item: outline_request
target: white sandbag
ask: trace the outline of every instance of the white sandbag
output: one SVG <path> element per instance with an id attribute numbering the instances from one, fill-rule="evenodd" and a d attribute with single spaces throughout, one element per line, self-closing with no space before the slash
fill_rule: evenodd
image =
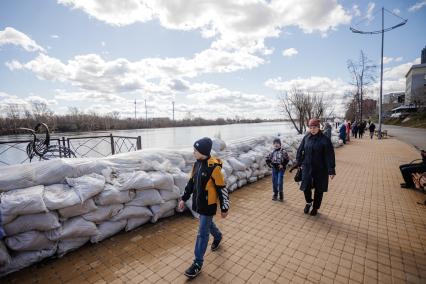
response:
<path id="1" fill-rule="evenodd" d="M 149 216 L 145 216 L 147 217 L 142 217 L 132 218 L 128 219 L 127 224 L 125 230 L 126 231 L 130 231 L 136 229 L 136 228 L 141 226 L 147 223 L 151 220 L 151 217 Z"/>
<path id="2" fill-rule="evenodd" d="M 60 240 L 77 238 L 84 237 L 89 237 L 99 234 L 98 229 L 94 223 L 86 220 L 81 217 L 75 217 L 65 221 L 61 227 L 50 231 L 45 232 L 46 236 L 51 240 Z"/>
<path id="3" fill-rule="evenodd" d="M 178 173 L 174 173 L 172 174 L 174 182 L 174 185 L 178 187 L 180 191 L 181 194 L 183 194 L 186 186 L 189 180 L 189 176 L 186 174 L 180 171 Z"/>
<path id="4" fill-rule="evenodd" d="M 253 171 L 252 176 L 253 177 L 258 177 L 260 175 L 260 171 L 256 169 L 256 170 Z"/>
<path id="5" fill-rule="evenodd" d="M 171 166 L 175 168 L 182 169 L 184 168 L 186 164 L 185 160 L 182 155 L 179 154 L 179 153 L 168 151 L 163 151 L 161 154 L 165 160 L 166 158 L 167 162 L 169 162 Z"/>
<path id="6" fill-rule="evenodd" d="M 250 168 L 245 171 L 246 172 L 246 176 L 248 180 L 252 175 L 253 172 Z"/>
<path id="7" fill-rule="evenodd" d="M 146 172 L 142 171 L 135 171 L 131 172 L 127 172 L 119 173 L 118 177 L 113 185 L 119 189 L 120 190 L 124 190 L 135 189 L 139 190 L 152 188 L 155 186 L 154 185 L 150 177 Z"/>
<path id="8" fill-rule="evenodd" d="M 246 171 L 236 171 L 238 172 L 234 172 L 234 174 L 237 178 L 238 180 L 245 179 L 247 178 L 247 174 Z"/>
<path id="9" fill-rule="evenodd" d="M 153 215 L 151 221 L 153 223 L 155 223 L 167 213 L 173 209 L 173 210 L 176 208 L 177 204 L 177 200 L 171 200 L 169 201 L 159 205 L 154 205 L 149 207 L 152 212 Z"/>
<path id="10" fill-rule="evenodd" d="M 238 188 L 240 188 L 247 184 L 247 179 L 242 179 L 237 182 Z"/>
<path id="11" fill-rule="evenodd" d="M 192 205 L 192 195 L 185 203 L 186 207 L 190 210 L 191 214 L 195 217 L 193 218 L 199 219 L 199 213 L 197 213 L 197 212 L 193 210 Z"/>
<path id="12" fill-rule="evenodd" d="M 2 215 L 11 216 L 40 213 L 43 212 L 47 212 L 48 210 L 43 200 L 43 194 L 44 186 L 42 185 L 26 188 L 11 190 L 7 192 L 2 193 L 0 197 L 0 211 Z"/>
<path id="13" fill-rule="evenodd" d="M 40 231 L 46 231 L 51 230 L 57 228 L 61 226 L 58 220 L 58 215 L 54 212 L 46 212 L 48 213 L 43 213 L 24 215 L 18 217 L 14 220 L 8 224 L 4 225 L 4 229 L 7 235 L 10 236 L 18 234 L 23 232 L 35 230 Z"/>
<path id="14" fill-rule="evenodd" d="M 30 231 L 22 233 L 6 238 L 5 241 L 6 245 L 12 250 L 17 251 L 30 251 L 48 249 L 52 249 L 56 247 L 57 243 L 47 238 L 43 232 L 33 231 Z"/>
<path id="15" fill-rule="evenodd" d="M 252 170 L 253 168 L 254 170 L 259 168 L 259 164 L 257 163 L 253 163 L 251 166 Z"/>
<path id="16" fill-rule="evenodd" d="M 250 183 L 253 183 L 257 181 L 259 179 L 255 176 L 251 177 L 248 179 L 249 184 Z"/>
<path id="17" fill-rule="evenodd" d="M 237 182 L 237 177 L 233 175 L 231 175 L 227 177 L 226 180 L 226 184 L 233 184 Z"/>
<path id="18" fill-rule="evenodd" d="M 96 224 L 99 224 L 105 221 L 110 219 L 116 215 L 124 208 L 123 204 L 112 204 L 114 205 L 98 206 L 98 209 L 83 215 L 82 216 L 85 220 L 93 222 Z"/>
<path id="19" fill-rule="evenodd" d="M 76 192 L 67 184 L 53 184 L 45 187 L 43 195 L 43 199 L 47 208 L 50 210 L 55 210 L 76 205 L 77 204 L 81 203 L 80 199 Z"/>
<path id="20" fill-rule="evenodd" d="M 159 192 L 161 196 L 165 203 L 166 202 L 171 200 L 175 200 L 181 197 L 180 191 L 178 187 L 174 186 L 172 191 L 166 190 L 159 190 Z"/>
<path id="21" fill-rule="evenodd" d="M 168 190 L 172 190 L 173 188 L 174 182 L 173 177 L 172 175 L 168 173 L 156 172 L 152 172 L 150 175 L 152 181 L 154 186 L 154 188 L 159 189 Z"/>
<path id="22" fill-rule="evenodd" d="M 82 215 L 95 210 L 98 208 L 95 204 L 93 200 L 94 199 L 89 199 L 82 203 L 83 204 L 78 204 L 73 206 L 60 209 L 59 212 L 60 216 L 65 219 L 68 218 L 77 216 Z"/>
<path id="23" fill-rule="evenodd" d="M 238 184 L 236 183 L 232 184 L 231 184 L 228 189 L 230 192 L 234 192 L 237 188 L 238 190 Z"/>
<path id="24" fill-rule="evenodd" d="M 247 153 L 243 153 L 245 154 L 241 154 L 238 158 L 238 162 L 239 161 L 244 164 L 246 168 L 248 168 L 255 162 L 255 158 L 249 154 Z"/>
<path id="25" fill-rule="evenodd" d="M 49 250 L 32 251 L 28 251 L 20 252 L 14 255 L 13 256 L 9 264 L 5 266 L 0 266 L 0 277 L 5 275 L 19 270 L 31 265 L 55 254 L 56 248 Z"/>
<path id="26" fill-rule="evenodd" d="M 111 221 L 117 221 L 129 219 L 131 218 L 144 217 L 152 216 L 153 214 L 148 207 L 134 206 L 125 205 L 123 209 L 119 211 L 119 213 L 113 217 L 112 216 Z"/>
<path id="27" fill-rule="evenodd" d="M 226 176 L 230 176 L 232 174 L 233 170 L 232 166 L 226 161 L 223 161 L 222 168 L 225 172 Z"/>
<path id="28" fill-rule="evenodd" d="M 172 209 L 166 212 L 159 218 L 163 219 L 161 218 L 167 218 L 175 215 L 176 213 L 175 209 Z"/>
<path id="29" fill-rule="evenodd" d="M 11 258 L 7 249 L 2 240 L 0 240 L 0 267 L 6 266 L 7 265 L 11 262 Z"/>
<path id="30" fill-rule="evenodd" d="M 108 184 L 106 184 L 104 190 L 94 198 L 95 203 L 98 205 L 110 205 L 115 204 L 126 203 L 133 199 L 135 197 L 135 193 L 134 190 L 120 190 L 115 187 L 115 186 Z"/>
<path id="31" fill-rule="evenodd" d="M 226 147 L 226 143 L 222 140 L 219 138 L 216 137 L 212 139 L 212 149 L 217 152 L 223 151 Z"/>
<path id="32" fill-rule="evenodd" d="M 60 257 L 61 257 L 67 253 L 81 247 L 85 244 L 90 240 L 90 237 L 84 237 L 80 238 L 77 238 L 61 240 L 58 243 L 57 255 Z"/>
<path id="33" fill-rule="evenodd" d="M 83 202 L 96 195 L 100 193 L 103 189 L 105 185 L 105 178 L 101 175 L 94 173 L 87 175 L 76 178 L 66 178 L 67 184 L 76 192 L 79 197 L 81 202 Z"/>
<path id="34" fill-rule="evenodd" d="M 230 164 L 234 171 L 244 171 L 246 168 L 246 166 L 235 158 L 234 157 L 230 157 L 232 158 L 227 159 L 227 162 Z"/>
<path id="35" fill-rule="evenodd" d="M 258 180 L 262 179 L 266 176 L 264 174 L 260 174 L 258 177 Z"/>
<path id="36" fill-rule="evenodd" d="M 154 189 L 149 189 L 145 190 L 137 190 L 136 193 L 135 197 L 129 202 L 125 205 L 136 206 L 148 206 L 162 203 L 164 202 L 158 190 Z"/>
<path id="37" fill-rule="evenodd" d="M 127 223 L 127 220 L 122 220 L 120 221 L 107 221 L 99 225 L 98 226 L 98 234 L 94 236 L 92 236 L 90 240 L 92 243 L 96 243 L 101 241 L 114 235 L 123 230 Z"/>

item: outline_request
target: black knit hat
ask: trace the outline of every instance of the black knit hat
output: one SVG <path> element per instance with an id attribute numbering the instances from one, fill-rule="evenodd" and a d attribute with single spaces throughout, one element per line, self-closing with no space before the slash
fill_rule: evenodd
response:
<path id="1" fill-rule="evenodd" d="M 279 138 L 275 138 L 273 141 L 273 144 L 278 143 L 280 146 L 281 144 L 281 140 Z"/>
<path id="2" fill-rule="evenodd" d="M 210 154 L 212 147 L 212 141 L 210 138 L 206 137 L 205 137 L 198 140 L 194 143 L 194 148 L 200 153 L 206 156 L 210 156 Z"/>

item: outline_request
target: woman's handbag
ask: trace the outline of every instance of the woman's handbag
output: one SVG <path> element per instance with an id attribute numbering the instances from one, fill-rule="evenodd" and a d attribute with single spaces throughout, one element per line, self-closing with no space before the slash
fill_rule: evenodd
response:
<path id="1" fill-rule="evenodd" d="M 297 170 L 297 171 L 294 177 L 294 181 L 297 182 L 301 182 L 302 180 L 302 169 L 299 167 Z"/>

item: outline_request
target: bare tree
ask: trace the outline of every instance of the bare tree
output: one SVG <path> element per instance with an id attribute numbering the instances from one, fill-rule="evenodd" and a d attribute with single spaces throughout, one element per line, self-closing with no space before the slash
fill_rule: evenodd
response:
<path id="1" fill-rule="evenodd" d="M 352 77 L 351 85 L 355 86 L 355 90 L 354 96 L 357 110 L 356 115 L 356 119 L 362 119 L 363 115 L 362 106 L 363 97 L 366 93 L 368 87 L 376 81 L 376 70 L 377 66 L 368 58 L 361 49 L 359 58 L 355 61 L 350 58 L 347 62 L 347 66 L 348 70 Z"/>

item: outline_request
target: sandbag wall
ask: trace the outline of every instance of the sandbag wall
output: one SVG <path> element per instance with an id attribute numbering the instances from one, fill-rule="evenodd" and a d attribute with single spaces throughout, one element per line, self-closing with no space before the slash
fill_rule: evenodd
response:
<path id="1" fill-rule="evenodd" d="M 176 150 L 152 149 L 116 155 L 100 159 L 60 159 L 29 164 L 2 167 L 0 173 L 0 204 L 1 220 L 6 236 L 0 243 L 0 276 L 16 271 L 48 257 L 61 256 L 84 245 L 88 242 L 97 243 L 123 230 L 130 231 L 148 222 L 156 223 L 159 219 L 174 215 L 178 200 L 183 193 L 194 161 L 192 149 Z M 226 144 L 219 139 L 214 139 L 213 154 L 223 160 L 223 172 L 230 192 L 256 181 L 271 173 L 265 162 L 265 157 L 271 150 L 272 137 L 248 138 Z M 283 140 L 283 145 L 293 160 L 302 135 Z M 187 207 L 191 209 L 191 198 L 187 203 Z M 332 139 L 337 147 L 337 139 Z"/>

